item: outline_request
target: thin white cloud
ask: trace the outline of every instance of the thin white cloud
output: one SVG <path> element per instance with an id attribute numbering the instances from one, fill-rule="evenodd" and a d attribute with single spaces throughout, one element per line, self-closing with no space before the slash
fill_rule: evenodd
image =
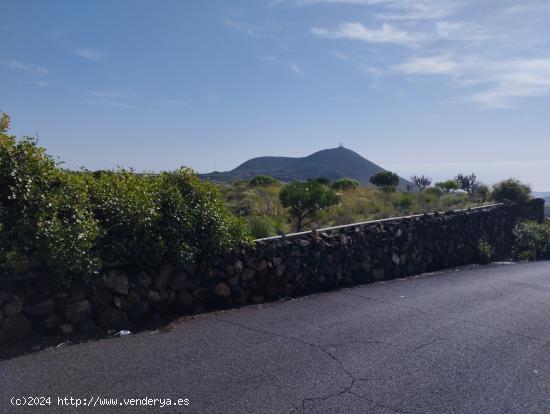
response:
<path id="1" fill-rule="evenodd" d="M 455 83 L 465 87 L 473 86 L 479 88 L 460 99 L 466 102 L 473 102 L 489 108 L 504 108 L 514 106 L 518 98 L 542 96 L 550 96 L 550 58 L 534 59 L 489 59 L 472 56 L 454 56 L 450 54 L 436 56 L 418 57 L 411 58 L 393 68 L 399 72 L 411 75 L 446 75 Z"/>
<path id="2" fill-rule="evenodd" d="M 267 65 L 279 65 L 280 62 L 277 56 L 271 55 L 257 55 L 259 56 L 255 56 L 255 59 Z"/>
<path id="3" fill-rule="evenodd" d="M 417 57 L 411 58 L 404 62 L 395 66 L 398 71 L 410 74 L 429 74 L 433 75 L 437 74 L 444 75 L 451 75 L 460 73 L 458 62 L 454 61 L 451 54 L 422 57 Z"/>
<path id="4" fill-rule="evenodd" d="M 257 37 L 257 34 L 254 28 L 244 23 L 238 22 L 235 20 L 228 17 L 225 17 L 222 21 L 223 24 L 228 27 L 236 31 L 244 34 L 250 37 Z"/>
<path id="5" fill-rule="evenodd" d="M 83 102 L 91 105 L 123 109 L 133 108 L 134 107 L 131 103 L 127 102 L 137 95 L 133 92 L 117 90 L 95 90 L 93 91 L 88 91 L 83 99 Z"/>
<path id="6" fill-rule="evenodd" d="M 48 69 L 41 66 L 26 64 L 20 61 L 11 59 L 13 60 L 1 61 L 0 63 L 5 66 L 9 68 L 15 69 L 29 74 L 42 75 L 46 75 L 49 73 Z"/>
<path id="7" fill-rule="evenodd" d="M 337 30 L 332 30 L 316 27 L 311 30 L 313 34 L 321 37 L 339 39 L 351 39 L 371 43 L 384 43 L 411 46 L 416 45 L 419 41 L 423 40 L 424 36 L 419 34 L 411 34 L 404 30 L 398 29 L 390 25 L 385 23 L 379 28 L 373 29 L 369 28 L 358 22 L 342 23 Z"/>
<path id="8" fill-rule="evenodd" d="M 303 76 L 304 73 L 301 67 L 295 62 L 290 62 L 289 67 L 289 68 L 295 75 L 299 76 Z"/>
<path id="9" fill-rule="evenodd" d="M 460 5 L 469 1 L 467 0 L 280 0 L 271 4 L 276 5 L 286 3 L 301 7 L 322 4 L 345 5 L 376 7 L 382 10 L 373 15 L 382 20 L 422 20 L 443 18 L 451 14 Z"/>
<path id="10" fill-rule="evenodd" d="M 101 98 L 118 99 L 126 99 L 131 98 L 135 96 L 135 93 L 126 91 L 114 90 L 96 90 L 92 91 L 89 91 L 88 94 L 93 97 Z"/>
<path id="11" fill-rule="evenodd" d="M 100 99 L 88 98 L 84 98 L 83 101 L 85 103 L 96 106 L 101 106 L 113 108 L 124 109 L 128 109 L 133 107 L 132 105 L 125 102 L 109 99 Z"/>
<path id="12" fill-rule="evenodd" d="M 330 52 L 333 56 L 339 60 L 344 61 L 348 61 L 350 60 L 350 56 L 348 54 L 335 50 L 334 50 Z"/>
<path id="13" fill-rule="evenodd" d="M 78 56 L 87 60 L 93 61 L 97 62 L 100 61 L 108 55 L 108 53 L 104 51 L 96 49 L 93 49 L 81 48 L 76 50 L 75 49 L 75 54 Z"/>
<path id="14" fill-rule="evenodd" d="M 452 40 L 475 42 L 485 41 L 494 37 L 492 36 L 482 29 L 471 23 L 467 24 L 463 22 L 449 21 L 441 21 L 436 23 L 435 30 L 435 34 L 439 39 Z"/>

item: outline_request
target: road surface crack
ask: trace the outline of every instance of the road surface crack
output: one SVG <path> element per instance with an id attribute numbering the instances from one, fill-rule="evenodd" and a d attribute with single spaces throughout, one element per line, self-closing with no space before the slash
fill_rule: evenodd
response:
<path id="1" fill-rule="evenodd" d="M 388 406 L 376 402 L 363 396 L 357 394 L 351 391 L 356 383 L 361 378 L 355 378 L 353 374 L 344 366 L 343 362 L 325 347 L 294 337 L 280 334 L 265 330 L 252 327 L 238 323 L 220 319 L 216 319 L 218 322 L 234 326 L 257 333 L 279 338 L 302 344 L 316 349 L 320 351 L 337 363 L 340 368 L 346 375 L 350 381 L 349 385 L 344 386 L 342 390 L 326 395 L 318 397 L 311 397 L 303 399 L 299 406 L 292 410 L 291 413 L 297 412 L 299 410 L 304 408 L 308 402 L 321 401 L 327 400 L 348 393 L 371 403 L 378 407 L 389 409 L 397 413 L 410 414 L 415 414 L 411 412 L 404 411 Z M 365 342 L 382 343 L 378 341 L 360 341 Z"/>

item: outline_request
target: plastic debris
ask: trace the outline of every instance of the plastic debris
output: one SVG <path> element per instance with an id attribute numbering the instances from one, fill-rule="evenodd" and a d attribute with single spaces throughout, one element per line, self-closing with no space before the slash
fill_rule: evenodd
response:
<path id="1" fill-rule="evenodd" d="M 120 330 L 120 331 L 114 334 L 113 336 L 124 336 L 131 335 L 132 333 L 131 331 L 127 330 Z"/>

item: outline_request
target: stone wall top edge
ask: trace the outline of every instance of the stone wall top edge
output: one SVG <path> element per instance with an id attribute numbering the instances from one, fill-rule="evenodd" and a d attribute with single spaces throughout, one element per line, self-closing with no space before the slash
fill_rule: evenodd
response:
<path id="1" fill-rule="evenodd" d="M 396 222 L 423 217 L 432 217 L 438 215 L 449 215 L 479 211 L 490 210 L 506 205 L 503 203 L 495 203 L 482 206 L 465 209 L 445 211 L 433 212 L 419 214 L 406 216 L 402 216 L 354 223 L 317 229 L 308 231 L 287 234 L 258 239 L 254 240 L 254 242 L 259 243 L 282 240 L 292 238 L 304 237 L 310 235 L 314 232 L 319 233 L 332 232 L 336 232 L 338 231 L 356 227 L 361 227 L 378 223 Z"/>

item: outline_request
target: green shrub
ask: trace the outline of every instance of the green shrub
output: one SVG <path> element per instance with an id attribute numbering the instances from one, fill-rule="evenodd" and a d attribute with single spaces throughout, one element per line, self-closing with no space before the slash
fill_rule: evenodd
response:
<path id="1" fill-rule="evenodd" d="M 251 238 L 245 221 L 232 215 L 224 205 L 220 190 L 212 183 L 200 180 L 192 170 L 185 168 L 173 172 L 164 174 L 180 193 L 185 203 L 190 210 L 190 231 L 186 236 L 189 244 L 193 247 L 196 256 L 205 256 L 218 253 L 231 247 L 248 243 Z"/>
<path id="2" fill-rule="evenodd" d="M 360 183 L 358 180 L 347 178 L 342 178 L 333 182 L 331 186 L 334 190 L 339 191 L 347 191 L 360 187 Z"/>
<path id="3" fill-rule="evenodd" d="M 145 263 L 158 264 L 162 259 L 163 246 L 156 227 L 159 217 L 158 195 L 155 184 L 157 179 L 138 175 L 130 171 L 121 170 L 114 172 L 101 172 L 88 176 L 88 183 L 94 215 L 100 225 L 101 233 L 97 245 L 97 255 L 103 259 L 105 264 L 118 263 Z"/>
<path id="4" fill-rule="evenodd" d="M 466 193 L 451 193 L 447 194 L 443 194 L 439 199 L 437 207 L 441 210 L 450 211 L 454 210 L 467 208 L 475 206 L 475 201 L 470 198 Z"/>
<path id="5" fill-rule="evenodd" d="M 249 185 L 253 187 L 275 185 L 279 183 L 276 179 L 268 175 L 259 175 L 250 180 Z"/>
<path id="6" fill-rule="evenodd" d="M 514 231 L 515 240 L 513 249 L 515 258 L 521 260 L 550 259 L 550 222 L 548 221 L 542 224 L 532 221 L 526 221 L 517 225 Z"/>
<path id="7" fill-rule="evenodd" d="M 406 193 L 399 193 L 393 198 L 392 202 L 395 208 L 399 209 L 402 212 L 408 212 L 411 208 L 413 204 L 413 200 L 410 194 Z"/>
<path id="8" fill-rule="evenodd" d="M 493 188 L 491 196 L 497 202 L 504 202 L 508 201 L 515 202 L 525 202 L 530 198 L 531 188 L 527 185 L 522 183 L 518 180 L 514 179 L 508 179 L 496 184 Z"/>
<path id="9" fill-rule="evenodd" d="M 258 239 L 273 236 L 277 234 L 276 226 L 271 218 L 267 217 L 255 216 L 251 216 L 248 221 L 250 228 L 250 232 L 255 239 Z"/>
<path id="10" fill-rule="evenodd" d="M 89 275 L 97 271 L 100 261 L 93 255 L 92 248 L 99 234 L 99 228 L 92 214 L 85 183 L 79 176 L 60 170 L 53 159 L 31 138 L 24 138 L 18 141 L 6 133 L 7 128 L 0 129 L 0 219 L 2 234 L 0 238 L 0 273 L 11 274 L 46 271 L 62 279 L 74 274 Z M 2 125 L 10 125 L 5 120 Z"/>
<path id="11" fill-rule="evenodd" d="M 436 187 L 429 187 L 431 188 L 427 188 L 424 192 L 424 194 L 426 194 L 429 196 L 438 197 L 442 196 L 442 192 L 440 188 Z"/>
<path id="12" fill-rule="evenodd" d="M 6 132 L 10 118 L 2 117 L 0 128 L 0 275 L 34 272 L 48 272 L 66 283 L 74 275 L 85 278 L 95 273 L 103 266 L 114 264 L 128 264 L 146 267 L 157 267 L 164 263 L 183 264 L 220 252 L 234 246 L 247 244 L 251 239 L 246 221 L 234 217 L 224 205 L 218 188 L 211 183 L 201 181 L 193 171 L 186 169 L 163 173 L 157 176 L 136 174 L 131 171 L 72 172 L 61 170 L 52 158 L 33 139 L 25 138 L 18 141 Z"/>
<path id="13" fill-rule="evenodd" d="M 480 264 L 488 264 L 492 261 L 493 255 L 493 249 L 489 243 L 487 241 L 483 240 L 479 240 L 477 245 L 477 249 L 478 259 Z"/>

